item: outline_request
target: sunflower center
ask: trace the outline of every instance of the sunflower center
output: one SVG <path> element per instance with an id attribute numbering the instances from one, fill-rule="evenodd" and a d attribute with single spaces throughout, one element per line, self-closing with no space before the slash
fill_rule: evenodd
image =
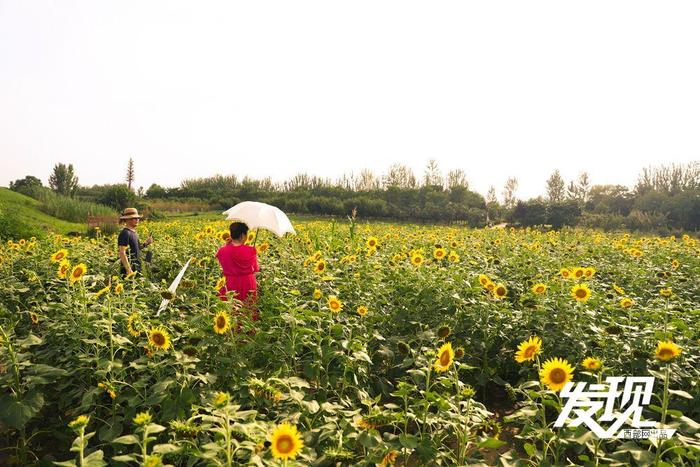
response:
<path id="1" fill-rule="evenodd" d="M 499 287 L 496 289 L 496 293 L 500 296 L 502 296 L 506 293 L 504 288 L 503 287 Z"/>
<path id="2" fill-rule="evenodd" d="M 585 298 L 587 294 L 587 293 L 585 289 L 577 289 L 575 293 L 578 298 Z"/>
<path id="3" fill-rule="evenodd" d="M 226 324 L 226 318 L 223 316 L 218 316 L 217 319 L 216 324 L 218 328 L 224 328 Z"/>
<path id="4" fill-rule="evenodd" d="M 658 354 L 661 359 L 670 359 L 673 355 L 673 351 L 669 348 L 663 348 L 659 350 Z"/>
<path id="5" fill-rule="evenodd" d="M 152 339 L 155 345 L 160 346 L 164 345 L 165 343 L 165 338 L 163 334 L 159 333 L 154 333 L 152 337 Z"/>
<path id="6" fill-rule="evenodd" d="M 80 269 L 76 269 L 73 273 L 73 277 L 80 277 L 82 274 L 82 270 Z"/>
<path id="7" fill-rule="evenodd" d="M 322 263 L 319 263 L 317 267 L 318 267 L 319 270 L 323 270 L 325 267 L 326 266 Z"/>
<path id="8" fill-rule="evenodd" d="M 540 286 L 539 285 L 536 289 L 537 294 L 538 293 L 542 293 L 544 291 L 544 287 Z"/>
<path id="9" fill-rule="evenodd" d="M 449 364 L 450 360 L 450 356 L 448 351 L 444 351 L 440 356 L 440 363 L 442 366 L 446 366 Z"/>
<path id="10" fill-rule="evenodd" d="M 528 346 L 524 351 L 524 356 L 529 359 L 530 358 L 534 355 L 536 351 L 536 347 L 534 346 Z"/>
<path id="11" fill-rule="evenodd" d="M 558 384 L 565 382 L 566 378 L 566 373 L 563 369 L 559 368 L 554 368 L 550 373 L 550 379 L 553 383 Z"/>
<path id="12" fill-rule="evenodd" d="M 276 445 L 277 445 L 277 450 L 282 454 L 288 454 L 292 451 L 294 447 L 294 443 L 292 439 L 289 435 L 283 435 L 278 438 Z"/>

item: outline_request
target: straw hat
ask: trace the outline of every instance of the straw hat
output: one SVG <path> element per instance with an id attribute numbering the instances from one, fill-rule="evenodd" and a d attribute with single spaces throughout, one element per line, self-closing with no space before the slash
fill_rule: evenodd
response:
<path id="1" fill-rule="evenodd" d="M 136 208 L 130 208 L 132 207 L 124 209 L 119 219 L 121 220 L 125 220 L 137 218 L 141 219 L 143 217 L 138 214 L 138 212 Z"/>

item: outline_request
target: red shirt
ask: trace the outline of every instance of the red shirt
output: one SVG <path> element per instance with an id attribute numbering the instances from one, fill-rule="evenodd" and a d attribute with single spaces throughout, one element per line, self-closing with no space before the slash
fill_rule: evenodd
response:
<path id="1" fill-rule="evenodd" d="M 257 297 L 257 285 L 254 273 L 260 271 L 257 259 L 257 252 L 255 248 L 247 245 L 235 245 L 231 242 L 219 249 L 216 255 L 223 271 L 223 274 L 226 279 L 226 285 L 219 291 L 224 300 L 226 292 L 232 290 L 237 292 L 235 298 L 244 301 L 250 297 L 254 301 Z"/>

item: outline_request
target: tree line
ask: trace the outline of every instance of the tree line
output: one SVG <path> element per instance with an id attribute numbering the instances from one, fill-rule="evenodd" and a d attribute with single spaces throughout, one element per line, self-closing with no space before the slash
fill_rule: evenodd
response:
<path id="1" fill-rule="evenodd" d="M 495 186 L 491 186 L 485 196 L 470 190 L 466 172 L 460 169 L 441 172 L 435 159 L 429 161 L 422 176 L 418 176 L 408 167 L 399 163 L 392 164 L 384 175 L 378 175 L 366 169 L 356 174 L 346 174 L 335 180 L 302 173 L 282 182 L 273 182 L 270 178 L 256 179 L 226 175 L 184 180 L 178 187 L 163 187 L 154 183 L 146 190 L 133 188 L 135 172 L 133 159 L 129 159 L 124 184 L 80 186 L 72 165 L 57 164 L 49 180 L 49 188 L 58 193 L 107 205 L 119 210 L 132 204 L 146 210 L 166 200 L 172 203 L 192 201 L 203 202 L 211 210 L 225 210 L 240 201 L 256 200 L 273 204 L 288 213 L 345 216 L 355 208 L 361 217 L 370 218 L 421 221 L 428 222 L 457 222 L 477 227 L 506 222 L 523 226 L 550 225 L 555 228 L 578 225 L 608 229 L 626 229 L 663 232 L 680 230 L 697 231 L 700 227 L 700 162 L 644 168 L 639 175 L 635 186 L 630 188 L 622 185 L 593 185 L 585 172 L 567 183 L 557 169 L 545 182 L 545 196 L 524 200 L 517 197 L 518 181 L 514 176 L 506 181 L 499 200 Z M 41 181 L 30 175 L 12 183 L 10 189 L 29 193 L 41 186 Z"/>

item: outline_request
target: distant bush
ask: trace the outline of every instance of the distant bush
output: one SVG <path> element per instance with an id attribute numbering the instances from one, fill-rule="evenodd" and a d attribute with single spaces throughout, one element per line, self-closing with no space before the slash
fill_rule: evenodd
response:
<path id="1" fill-rule="evenodd" d="M 172 212 L 192 212 L 217 210 L 217 208 L 202 200 L 194 199 L 148 199 L 144 206 L 153 211 Z M 234 205 L 234 203 L 226 207 L 226 209 Z"/>
<path id="2" fill-rule="evenodd" d="M 39 209 L 43 212 L 57 218 L 71 222 L 82 223 L 86 222 L 88 216 L 111 216 L 116 215 L 116 211 L 106 206 L 99 204 L 81 200 L 62 195 L 57 194 L 45 188 L 34 192 L 32 197 L 40 201 Z"/>
<path id="3" fill-rule="evenodd" d="M 579 221 L 579 226 L 587 228 L 597 228 L 608 231 L 623 230 L 626 226 L 626 222 L 625 217 L 619 214 L 604 214 L 584 212 Z"/>

